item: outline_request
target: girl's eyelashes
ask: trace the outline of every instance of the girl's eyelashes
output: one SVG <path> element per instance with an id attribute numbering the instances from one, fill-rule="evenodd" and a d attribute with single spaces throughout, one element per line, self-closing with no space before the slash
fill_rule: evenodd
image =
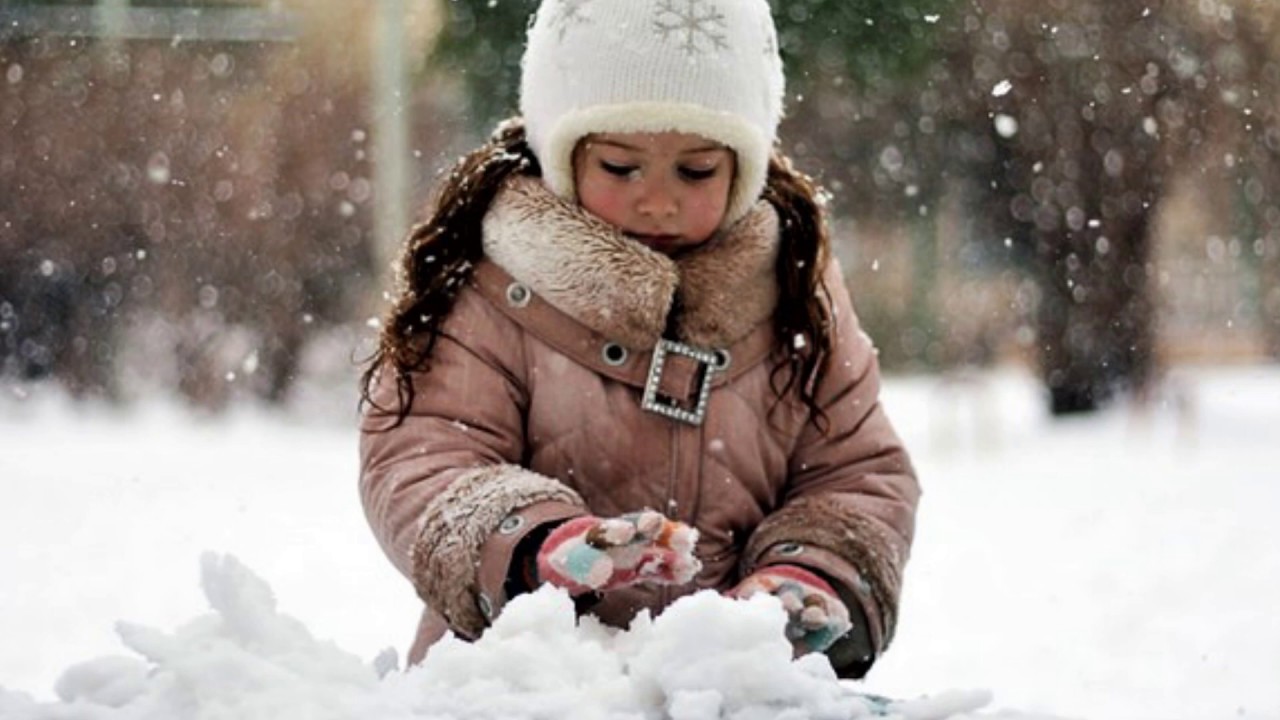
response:
<path id="1" fill-rule="evenodd" d="M 612 163 L 601 159 L 600 165 L 603 170 L 608 173 L 620 177 L 628 177 L 638 169 L 637 166 Z"/>
<path id="2" fill-rule="evenodd" d="M 717 174 L 719 167 L 703 168 L 681 166 L 676 169 L 680 177 L 688 181 L 698 182 L 710 179 Z M 639 170 L 639 166 L 610 162 L 602 159 L 599 166 L 608 174 L 624 178 L 633 177 Z"/>
<path id="3" fill-rule="evenodd" d="M 710 179 L 716 175 L 719 167 L 703 168 L 680 167 L 678 172 L 684 179 L 694 181 L 701 181 Z"/>

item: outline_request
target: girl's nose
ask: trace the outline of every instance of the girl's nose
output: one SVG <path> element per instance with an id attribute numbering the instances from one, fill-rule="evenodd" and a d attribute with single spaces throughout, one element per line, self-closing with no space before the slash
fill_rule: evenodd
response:
<path id="1" fill-rule="evenodd" d="M 645 216 L 661 218 L 674 216 L 678 209 L 678 201 L 676 195 L 666 182 L 658 179 L 649 179 L 642 189 L 637 205 L 637 210 Z"/>

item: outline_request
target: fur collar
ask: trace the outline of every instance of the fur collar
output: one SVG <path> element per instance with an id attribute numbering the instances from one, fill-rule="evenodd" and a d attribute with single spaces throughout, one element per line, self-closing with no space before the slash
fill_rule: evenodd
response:
<path id="1" fill-rule="evenodd" d="M 548 303 L 604 336 L 631 349 L 641 351 L 652 348 L 665 332 L 670 314 L 676 338 L 699 347 L 721 348 L 730 346 L 772 315 L 778 296 L 775 267 L 779 243 L 778 217 L 772 206 L 761 200 L 745 217 L 698 248 L 673 259 L 622 235 L 613 227 L 550 192 L 538 178 L 515 177 L 499 193 L 484 220 L 484 252 L 493 262 L 544 298 Z"/>

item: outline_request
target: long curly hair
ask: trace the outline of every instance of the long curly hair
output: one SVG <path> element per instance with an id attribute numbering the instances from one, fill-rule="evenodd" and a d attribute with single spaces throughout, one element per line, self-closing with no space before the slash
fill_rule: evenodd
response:
<path id="1" fill-rule="evenodd" d="M 378 346 L 369 359 L 361 379 L 361 403 L 396 414 L 398 426 L 407 415 L 415 394 L 411 373 L 429 371 L 431 355 L 453 303 L 483 256 L 482 220 L 505 181 L 514 175 L 541 176 L 540 166 L 528 144 L 523 123 L 519 118 L 502 122 L 486 143 L 460 159 L 438 189 L 427 219 L 410 230 L 398 268 L 399 294 L 383 323 Z M 825 370 L 832 344 L 831 294 L 821 278 L 831 255 L 821 191 L 811 178 L 797 170 L 781 151 L 773 151 L 762 196 L 777 210 L 782 235 L 776 269 L 780 297 L 773 318 L 776 341 L 770 382 L 779 401 L 796 390 L 818 428 L 825 431 L 826 419 L 813 393 Z M 382 408 L 372 397 L 381 372 L 393 372 L 397 391 L 397 408 Z"/>

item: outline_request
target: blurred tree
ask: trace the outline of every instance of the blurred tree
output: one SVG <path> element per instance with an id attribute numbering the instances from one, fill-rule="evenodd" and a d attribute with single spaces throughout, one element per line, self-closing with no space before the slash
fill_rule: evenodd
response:
<path id="1" fill-rule="evenodd" d="M 253 12 L 237 8 L 223 29 L 248 32 L 255 42 L 237 42 L 234 37 L 98 38 L 79 26 L 0 37 L 0 254 L 0 373 L 25 377 L 55 376 L 77 393 L 117 395 L 123 353 L 142 357 L 147 375 L 174 386 L 195 403 L 216 408 L 240 392 L 280 401 L 294 382 L 304 342 L 323 328 L 349 323 L 366 311 L 374 283 L 370 158 L 368 17 L 360 6 L 337 1 L 299 3 L 291 42 L 259 42 L 261 34 L 279 26 L 276 10 L 255 25 Z M 406 102 L 420 109 L 412 132 L 419 152 L 437 147 L 431 99 L 417 94 Z M 169 10 L 133 5 L 132 24 Z"/>
<path id="2" fill-rule="evenodd" d="M 538 0 L 449 0 L 445 3 L 446 13 L 441 32 L 429 56 L 425 58 L 426 72 L 453 79 L 461 85 L 469 108 L 469 123 L 472 135 L 485 135 L 500 120 L 516 113 L 520 72 L 520 60 L 523 54 L 525 29 L 538 5 Z"/>
<path id="3" fill-rule="evenodd" d="M 1240 140 L 1232 163 L 1223 165 L 1238 192 L 1245 256 L 1257 266 L 1257 305 L 1265 350 L 1272 359 L 1280 360 L 1280 6 L 1275 3 L 1254 3 L 1237 11 L 1226 5 L 1205 20 L 1219 40 L 1213 54 L 1223 98 L 1218 115 L 1227 137 Z"/>
<path id="4" fill-rule="evenodd" d="M 986 114 L 1000 163 L 989 186 L 995 206 L 1004 208 L 1012 241 L 1026 249 L 1040 290 L 1037 337 L 1042 369 L 1055 414 L 1093 410 L 1123 382 L 1142 388 L 1150 374 L 1154 354 L 1153 313 L 1149 291 L 1150 219 L 1168 174 L 1180 156 L 1172 128 L 1158 126 L 1158 106 L 1181 98 L 1181 80 L 1171 64 L 1185 35 L 1160 4 L 1129 0 L 1071 3 L 1055 0 L 1032 7 L 1009 0 L 992 0 L 977 6 L 965 19 L 965 37 L 972 60 L 968 94 Z"/>
<path id="5" fill-rule="evenodd" d="M 981 171 L 971 167 L 966 175 L 990 178 L 990 183 L 970 185 L 992 219 L 993 237 L 1008 237 L 1028 261 L 1040 290 L 1036 342 L 1054 413 L 1092 410 L 1121 387 L 1143 393 L 1155 370 L 1155 312 L 1152 289 L 1156 273 L 1151 256 L 1155 213 L 1175 177 L 1192 173 L 1210 183 L 1226 176 L 1260 198 L 1276 170 L 1276 87 L 1266 79 L 1275 70 L 1272 32 L 1261 16 L 1275 14 L 1267 4 L 1228 5 L 1215 0 L 1150 2 L 1143 0 L 1051 1 L 1030 6 L 1015 0 L 978 0 L 951 34 L 952 67 L 958 75 L 955 124 L 968 128 L 987 124 Z M 1216 210 L 1209 196 L 1205 197 L 1205 213 Z M 1266 222 L 1265 207 L 1250 213 Z"/>

